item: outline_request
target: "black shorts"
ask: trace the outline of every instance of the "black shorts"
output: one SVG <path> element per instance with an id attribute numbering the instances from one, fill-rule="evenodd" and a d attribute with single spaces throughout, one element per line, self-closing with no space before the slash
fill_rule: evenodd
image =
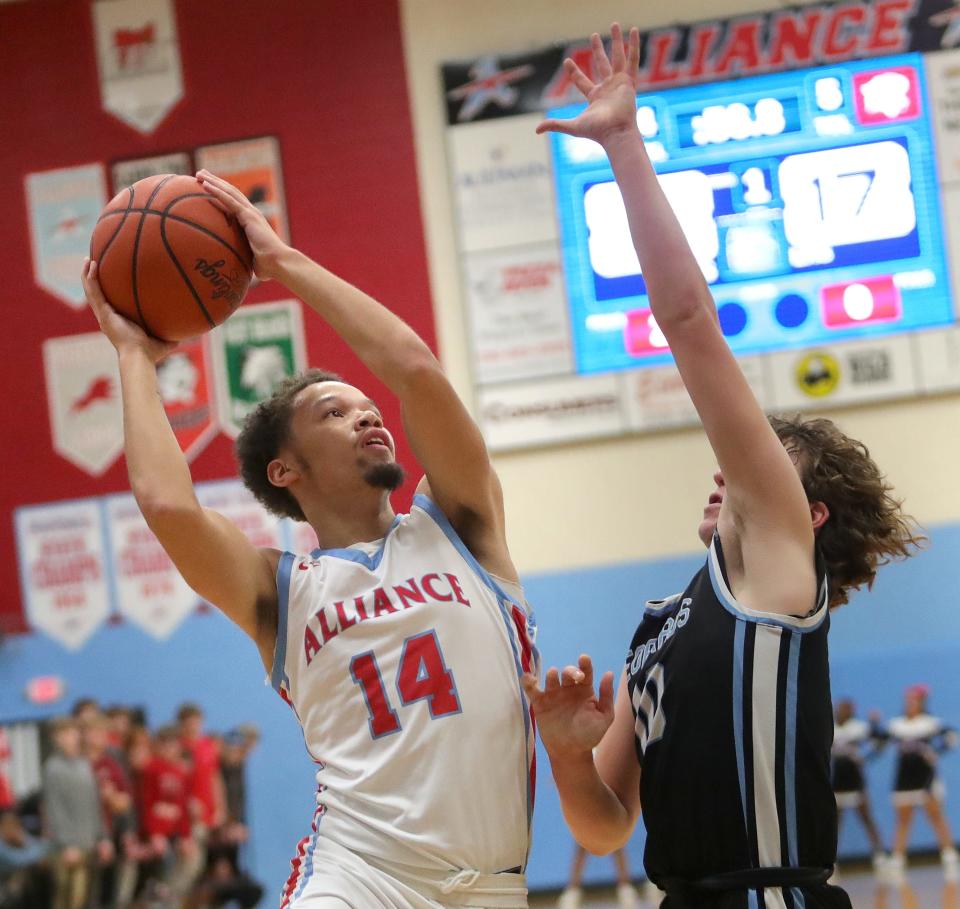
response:
<path id="1" fill-rule="evenodd" d="M 808 909 L 852 909 L 850 898 L 842 888 L 826 884 L 811 887 L 791 888 L 783 890 L 785 906 L 789 909 L 799 909 L 800 905 Z M 668 895 L 661 904 L 661 909 L 749 909 L 750 904 L 748 894 L 743 890 L 698 894 Z M 763 890 L 758 890 L 755 906 L 764 907 Z M 802 902 L 793 898 L 792 891 L 798 891 L 802 896 Z"/>

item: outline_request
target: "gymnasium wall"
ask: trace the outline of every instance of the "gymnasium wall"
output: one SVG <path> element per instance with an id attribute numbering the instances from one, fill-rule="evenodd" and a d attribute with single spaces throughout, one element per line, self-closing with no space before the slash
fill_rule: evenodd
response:
<path id="1" fill-rule="evenodd" d="M 40 345 L 47 339 L 96 331 L 96 322 L 86 309 L 75 310 L 40 288 L 34 279 L 24 180 L 28 174 L 56 169 L 142 158 L 258 136 L 278 139 L 291 240 L 319 261 L 390 304 L 432 344 L 434 336 L 414 162 L 398 7 L 395 0 L 373 0 L 364 3 L 206 0 L 201 5 L 174 1 L 184 94 L 151 134 L 142 134 L 102 109 L 90 0 L 21 0 L 0 5 L 0 187 L 6 206 L 0 227 L 3 273 L 0 301 L 4 315 L 0 449 L 4 468 L 0 481 L 0 630 L 23 630 L 11 511 L 17 506 L 121 492 L 129 487 L 122 457 L 98 477 L 88 474 L 53 451 Z M 377 399 L 387 399 L 383 389 L 316 317 L 304 320 L 308 361 L 348 376 Z M 191 463 L 197 481 L 235 476 L 231 441 L 221 432 Z M 247 296 L 254 303 L 289 298 L 280 285 L 264 284 Z M 399 408 L 386 401 L 388 426 L 399 423 Z M 409 448 L 401 441 L 402 461 L 413 464 Z M 75 228 L 90 233 L 92 222 Z M 412 484 L 400 496 L 408 502 Z"/>

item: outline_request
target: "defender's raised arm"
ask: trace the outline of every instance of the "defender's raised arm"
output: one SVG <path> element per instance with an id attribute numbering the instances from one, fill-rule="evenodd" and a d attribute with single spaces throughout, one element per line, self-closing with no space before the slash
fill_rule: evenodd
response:
<path id="1" fill-rule="evenodd" d="M 756 589 L 763 589 L 765 610 L 804 613 L 810 608 L 815 584 L 812 557 L 814 535 L 810 509 L 797 470 L 757 402 L 721 332 L 711 293 L 648 157 L 636 121 L 636 98 L 640 34 L 631 29 L 626 50 L 619 25 L 613 24 L 609 59 L 598 34 L 592 36 L 594 67 L 602 81 L 595 83 L 570 59 L 564 62 L 568 73 L 590 103 L 574 120 L 545 120 L 537 131 L 554 131 L 592 139 L 604 146 L 620 189 L 654 317 L 666 337 L 686 387 L 697 410 L 720 467 L 719 480 L 726 503 L 719 529 L 735 574 L 741 561 L 749 566 L 747 585 L 737 595 L 749 605 Z"/>

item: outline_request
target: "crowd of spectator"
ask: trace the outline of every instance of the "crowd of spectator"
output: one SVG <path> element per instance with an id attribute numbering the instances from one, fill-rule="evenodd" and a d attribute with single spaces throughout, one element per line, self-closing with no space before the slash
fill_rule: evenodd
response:
<path id="1" fill-rule="evenodd" d="M 220 735 L 205 732 L 203 711 L 195 704 L 182 704 L 173 723 L 149 730 L 141 711 L 118 705 L 104 709 L 91 698 L 76 702 L 70 714 L 49 721 L 50 754 L 43 763 L 41 791 L 14 804 L 9 786 L 0 778 L 0 909 L 211 909 L 228 906 L 250 909 L 259 903 L 263 888 L 246 873 L 243 858 L 249 835 L 246 810 L 245 761 L 259 738 L 256 728 L 247 724 Z"/>

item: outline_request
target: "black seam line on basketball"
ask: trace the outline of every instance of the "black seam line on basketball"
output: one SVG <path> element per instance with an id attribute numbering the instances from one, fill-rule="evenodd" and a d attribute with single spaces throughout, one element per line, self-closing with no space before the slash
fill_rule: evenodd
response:
<path id="1" fill-rule="evenodd" d="M 233 254 L 240 262 L 245 264 L 247 260 L 239 251 L 217 234 L 185 217 L 172 214 L 166 214 L 162 210 L 142 208 L 144 209 L 131 209 L 130 213 L 139 213 L 143 215 L 155 215 L 187 225 L 207 235 L 216 240 Z M 118 209 L 102 214 L 101 219 L 110 216 L 124 214 L 124 210 Z"/>
<path id="2" fill-rule="evenodd" d="M 124 223 L 132 208 L 132 203 L 135 194 L 131 186 L 126 188 L 129 195 L 127 207 L 123 212 L 124 217 L 122 218 L 102 250 L 99 257 L 98 268 L 103 261 L 109 249 L 122 228 Z"/>
<path id="3" fill-rule="evenodd" d="M 235 249 L 225 240 L 217 234 L 202 226 L 181 216 L 174 215 L 169 212 L 173 206 L 186 199 L 193 198 L 204 198 L 228 219 L 237 220 L 234 216 L 228 214 L 217 204 L 215 199 L 206 190 L 184 194 L 175 198 L 168 203 L 162 214 L 163 218 L 183 219 L 192 227 L 215 238 L 233 254 L 242 264 L 246 265 L 246 258 Z M 250 266 L 252 270 L 252 261 Z"/>
<path id="4" fill-rule="evenodd" d="M 137 280 L 137 263 L 140 239 L 146 215 L 142 213 L 137 229 L 132 256 L 132 287 L 135 304 L 141 325 L 148 334 L 152 334 L 143 313 L 140 301 Z M 169 175 L 159 182 L 144 204 L 148 207 L 159 191 L 174 175 Z"/>
<path id="5" fill-rule="evenodd" d="M 165 224 L 166 218 L 162 214 L 160 224 L 160 233 L 161 239 L 173 263 L 183 279 L 195 301 L 209 323 L 211 328 L 216 326 L 216 322 L 212 318 L 206 308 L 184 269 L 180 263 L 169 242 L 166 235 Z"/>

